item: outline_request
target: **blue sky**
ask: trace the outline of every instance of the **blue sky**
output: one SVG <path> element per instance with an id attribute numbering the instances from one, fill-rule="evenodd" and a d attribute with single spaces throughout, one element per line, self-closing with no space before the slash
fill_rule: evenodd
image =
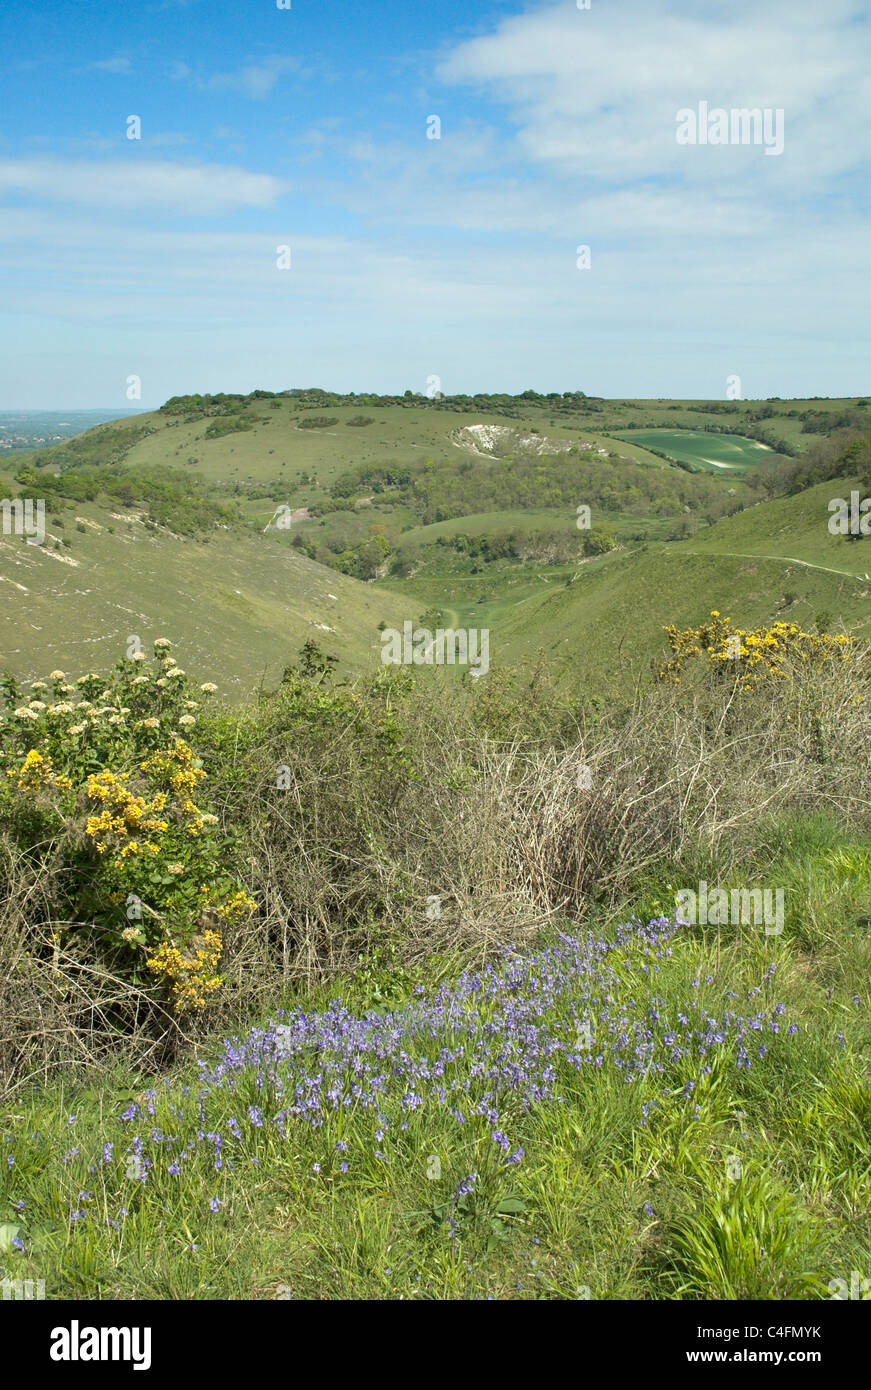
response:
<path id="1" fill-rule="evenodd" d="M 340 390 L 421 391 L 437 375 L 445 392 L 581 389 L 599 395 L 724 398 L 732 375 L 746 397 L 869 393 L 868 186 L 871 27 L 866 6 L 847 0 L 730 0 L 612 0 L 525 2 L 490 0 L 293 0 L 289 11 L 270 0 L 147 0 L 135 5 L 4 0 L 0 21 L 4 74 L 0 142 L 0 409 L 128 406 L 127 379 L 139 376 L 144 408 L 177 393 L 319 385 Z M 770 157 L 759 145 L 680 145 L 675 136 L 677 111 L 709 107 L 783 110 L 784 152 Z M 590 246 L 590 269 L 578 269 L 577 246 Z M 141 139 L 126 138 L 131 115 L 141 121 Z M 441 121 L 441 139 L 426 138 L 431 116 Z M 290 246 L 290 269 L 278 268 L 280 246 Z"/>

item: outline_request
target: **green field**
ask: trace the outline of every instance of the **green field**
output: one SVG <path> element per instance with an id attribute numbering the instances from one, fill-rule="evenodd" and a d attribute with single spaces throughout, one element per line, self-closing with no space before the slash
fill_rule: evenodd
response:
<path id="1" fill-rule="evenodd" d="M 734 472 L 742 472 L 758 463 L 771 451 L 766 445 L 735 435 L 710 433 L 686 429 L 688 430 L 638 430 L 621 432 L 618 437 L 625 440 L 665 454 L 676 461 L 699 467 Z"/>

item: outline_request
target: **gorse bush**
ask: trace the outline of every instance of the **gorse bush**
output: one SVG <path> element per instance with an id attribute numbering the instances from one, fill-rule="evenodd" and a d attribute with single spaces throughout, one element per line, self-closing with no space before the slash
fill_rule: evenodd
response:
<path id="1" fill-rule="evenodd" d="M 871 667 L 860 643 L 844 634 L 806 633 L 798 625 L 777 621 L 770 626 L 751 630 L 732 628 L 731 619 L 713 610 L 707 623 L 683 630 L 668 625 L 665 630 L 673 656 L 659 671 L 660 678 L 679 682 L 685 664 L 700 657 L 708 668 L 722 676 L 735 678 L 748 691 L 760 682 L 793 676 L 796 667 L 821 666 L 837 662 L 846 663 L 858 658 L 859 670 L 866 686 L 871 674 Z"/>
<path id="2" fill-rule="evenodd" d="M 7 907 L 15 907 L 15 883 L 27 882 L 30 903 L 19 902 L 27 947 L 13 960 L 12 979 L 20 989 L 50 961 L 57 992 L 65 993 L 63 966 L 84 963 L 136 988 L 154 983 L 174 1016 L 202 1007 L 221 982 L 222 930 L 254 907 L 227 866 L 231 838 L 221 832 L 216 815 L 201 804 L 205 772 L 190 742 L 203 698 L 216 688 L 206 683 L 194 700 L 187 676 L 169 653 L 169 642 L 158 638 L 151 667 L 142 655 L 123 660 L 109 676 L 86 674 L 70 685 L 62 671 L 32 683 L 27 701 L 12 680 L 5 681 L 5 713 L 0 720 L 0 810 Z"/>

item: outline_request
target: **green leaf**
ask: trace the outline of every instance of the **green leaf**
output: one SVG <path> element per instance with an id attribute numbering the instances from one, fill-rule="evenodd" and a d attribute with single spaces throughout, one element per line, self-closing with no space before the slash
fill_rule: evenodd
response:
<path id="1" fill-rule="evenodd" d="M 528 1211 L 526 1205 L 521 1199 L 514 1197 L 508 1197 L 501 1200 L 498 1204 L 495 1210 L 498 1215 L 507 1215 L 524 1214 Z"/>

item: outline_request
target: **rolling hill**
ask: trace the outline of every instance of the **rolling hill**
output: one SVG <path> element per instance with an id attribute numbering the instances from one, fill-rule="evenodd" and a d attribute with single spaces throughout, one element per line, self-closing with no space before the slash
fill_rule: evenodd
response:
<path id="1" fill-rule="evenodd" d="M 828 625 L 871 637 L 871 546 L 828 533 L 826 503 L 859 480 L 824 483 L 794 497 L 764 502 L 702 531 L 689 540 L 612 553 L 585 564 L 544 596 L 527 596 L 506 614 L 491 644 L 491 664 L 510 664 L 539 652 L 577 675 L 590 688 L 601 684 L 604 673 L 612 679 L 634 679 L 664 652 L 663 625 L 686 627 L 703 622 L 714 608 L 731 616 L 738 626 L 755 626 L 781 617 L 814 631 L 818 616 L 828 614 Z M 466 619 L 471 610 L 460 607 L 459 618 Z M 479 606 L 477 623 L 486 621 Z"/>
<path id="2" fill-rule="evenodd" d="M 138 635 L 146 647 L 158 635 L 170 638 L 180 664 L 202 680 L 215 680 L 230 698 L 244 698 L 262 680 L 273 682 L 308 639 L 339 657 L 343 668 L 364 666 L 378 657 L 378 622 L 401 620 L 409 604 L 304 558 L 271 534 L 225 532 L 205 541 L 177 535 L 167 528 L 148 529 L 141 518 L 87 504 L 67 513 L 62 532 L 48 522 L 45 546 L 31 546 L 18 536 L 0 536 L 0 649 L 3 666 L 23 678 L 42 676 L 53 666 L 72 673 L 107 669 L 124 653 L 129 636 Z M 70 547 L 53 548 L 59 537 L 72 537 Z"/>
<path id="3" fill-rule="evenodd" d="M 492 628 L 491 663 L 495 668 L 541 653 L 594 688 L 643 672 L 662 650 L 664 623 L 695 624 L 716 606 L 744 625 L 787 615 L 811 627 L 821 614 L 834 624 L 867 632 L 870 557 L 857 545 L 828 533 L 826 503 L 851 482 L 826 483 L 789 497 L 754 502 L 753 461 L 779 456 L 757 436 L 767 430 L 794 452 L 864 419 L 861 401 L 737 402 L 598 401 L 580 395 L 435 399 L 344 397 L 314 390 L 270 395 L 174 398 L 160 410 L 101 425 L 49 449 L 5 460 L 0 493 L 48 496 L 46 545 L 32 547 L 15 535 L 0 535 L 0 666 L 31 678 L 55 666 L 72 671 L 110 667 L 132 637 L 168 636 L 192 674 L 219 681 L 234 699 L 275 678 L 304 642 L 313 639 L 350 671 L 378 660 L 378 623 L 395 626 L 435 609 L 449 625 Z M 472 539 L 518 533 L 560 537 L 563 559 L 477 561 Z M 595 519 L 610 526 L 617 548 L 594 559 L 584 554 L 575 522 L 575 478 L 598 490 Z M 697 471 L 700 459 L 738 459 L 740 469 Z M 270 524 L 281 507 L 293 520 L 285 530 Z M 578 545 L 571 564 L 563 561 L 567 543 Z M 666 435 L 675 459 L 663 458 Z"/>

